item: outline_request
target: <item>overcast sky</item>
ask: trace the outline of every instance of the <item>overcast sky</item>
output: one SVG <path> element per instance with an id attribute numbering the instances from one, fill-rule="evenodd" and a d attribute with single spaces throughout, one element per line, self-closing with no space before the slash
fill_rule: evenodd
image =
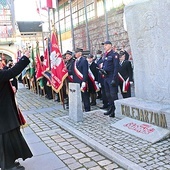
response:
<path id="1" fill-rule="evenodd" d="M 14 0 L 15 8 L 15 13 L 16 21 L 40 21 L 40 17 L 37 12 L 36 7 L 36 5 L 35 0 Z"/>

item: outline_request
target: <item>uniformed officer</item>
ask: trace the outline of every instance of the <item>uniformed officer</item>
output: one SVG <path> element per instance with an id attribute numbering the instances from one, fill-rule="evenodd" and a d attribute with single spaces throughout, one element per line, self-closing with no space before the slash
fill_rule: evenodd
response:
<path id="1" fill-rule="evenodd" d="M 111 117 L 115 117 L 115 106 L 114 101 L 118 99 L 118 74 L 119 62 L 119 58 L 118 53 L 114 52 L 112 48 L 112 43 L 109 41 L 107 41 L 101 44 L 105 45 L 104 46 L 105 53 L 104 55 L 103 68 L 101 71 L 104 75 L 104 86 L 105 90 L 109 105 L 109 109 L 108 111 L 104 113 L 104 115 L 108 115 Z"/>
<path id="2" fill-rule="evenodd" d="M 96 98 L 97 94 L 96 94 L 100 89 L 99 90 L 98 79 L 98 72 L 97 65 L 94 61 L 94 56 L 91 54 L 90 53 L 87 57 L 87 59 L 89 66 L 89 71 L 88 86 L 91 100 L 90 104 L 91 106 L 95 106 L 96 104 Z"/>
<path id="3" fill-rule="evenodd" d="M 100 94 L 102 99 L 103 105 L 104 106 L 100 107 L 100 109 L 104 109 L 108 108 L 108 102 L 104 86 L 104 75 L 102 74 L 98 74 L 98 81 L 100 85 L 100 93 L 98 93 L 99 96 Z M 103 59 L 104 57 L 101 50 L 98 50 L 97 53 L 97 57 L 95 61 L 96 61 L 97 66 L 99 70 L 102 68 L 103 68 Z"/>
<path id="4" fill-rule="evenodd" d="M 82 101 L 83 101 L 85 112 L 91 111 L 90 110 L 90 101 L 88 89 L 87 83 L 88 81 L 88 63 L 85 57 L 84 58 L 82 54 L 83 50 L 84 49 L 76 48 L 75 52 L 75 56 L 76 60 L 75 60 L 73 69 L 72 70 L 73 78 L 73 82 L 75 83 L 79 83 L 81 88 Z"/>

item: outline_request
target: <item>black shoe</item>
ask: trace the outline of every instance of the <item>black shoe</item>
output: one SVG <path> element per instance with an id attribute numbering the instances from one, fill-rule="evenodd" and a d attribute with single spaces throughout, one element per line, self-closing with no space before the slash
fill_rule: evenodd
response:
<path id="1" fill-rule="evenodd" d="M 91 110 L 89 109 L 85 109 L 85 112 L 89 112 Z"/>
<path id="2" fill-rule="evenodd" d="M 51 96 L 46 95 L 45 98 L 50 100 L 54 98 Z"/>
<path id="3" fill-rule="evenodd" d="M 89 105 L 94 106 L 96 105 L 96 102 L 93 102 Z"/>
<path id="4" fill-rule="evenodd" d="M 115 113 L 114 112 L 110 114 L 109 117 L 113 117 L 114 118 L 115 117 Z"/>
<path id="5" fill-rule="evenodd" d="M 100 106 L 100 109 L 107 109 L 109 107 L 105 105 L 104 104 L 101 108 Z"/>
<path id="6" fill-rule="evenodd" d="M 108 111 L 103 114 L 105 115 L 110 115 L 110 112 Z"/>
<path id="7" fill-rule="evenodd" d="M 103 114 L 105 115 L 110 115 L 113 111 L 113 107 L 110 107 L 108 111 Z"/>
<path id="8" fill-rule="evenodd" d="M 102 97 L 101 96 L 97 96 L 96 99 L 101 99 Z"/>

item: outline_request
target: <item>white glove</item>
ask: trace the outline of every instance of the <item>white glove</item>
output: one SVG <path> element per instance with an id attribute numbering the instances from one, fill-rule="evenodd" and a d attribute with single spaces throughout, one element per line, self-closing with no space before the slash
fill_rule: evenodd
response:
<path id="1" fill-rule="evenodd" d="M 98 81 L 95 81 L 95 84 L 98 85 Z"/>
<path id="2" fill-rule="evenodd" d="M 133 83 L 131 80 L 130 82 L 131 86 Z"/>
<path id="3" fill-rule="evenodd" d="M 86 84 L 85 82 L 82 82 L 81 88 L 83 88 L 87 85 Z"/>

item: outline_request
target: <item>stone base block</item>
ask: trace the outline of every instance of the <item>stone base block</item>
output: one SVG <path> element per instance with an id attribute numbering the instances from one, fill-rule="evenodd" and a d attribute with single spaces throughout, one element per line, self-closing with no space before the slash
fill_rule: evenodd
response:
<path id="1" fill-rule="evenodd" d="M 165 138 L 170 134 L 170 130 L 166 129 L 156 126 L 146 123 L 136 120 L 127 117 L 117 121 L 118 122 L 112 124 L 112 126 L 118 129 L 126 132 L 133 135 L 138 137 L 151 143 L 155 143 Z"/>
<path id="2" fill-rule="evenodd" d="M 80 122 L 83 121 L 83 117 L 82 104 L 82 100 L 81 96 L 80 85 L 77 83 L 69 83 L 69 115 L 70 119 L 71 119 L 76 122 Z"/>
<path id="3" fill-rule="evenodd" d="M 116 117 L 121 118 L 127 117 L 151 124 L 170 130 L 170 105 L 146 100 L 134 97 L 130 97 L 132 98 L 122 99 L 115 101 L 116 111 L 115 110 L 116 116 Z"/>

